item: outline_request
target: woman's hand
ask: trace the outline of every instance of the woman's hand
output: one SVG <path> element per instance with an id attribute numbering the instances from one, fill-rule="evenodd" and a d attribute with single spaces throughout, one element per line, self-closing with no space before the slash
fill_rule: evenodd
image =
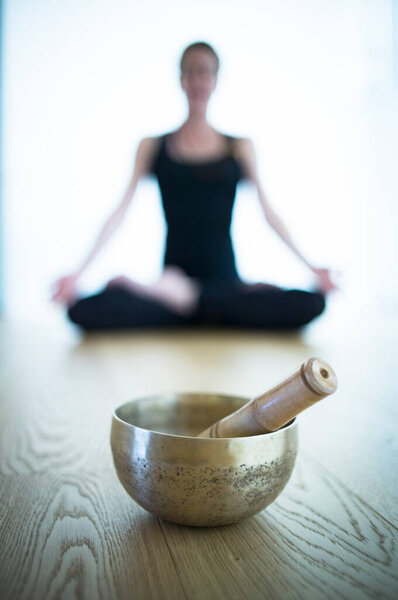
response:
<path id="1" fill-rule="evenodd" d="M 311 269 L 317 278 L 317 283 L 318 289 L 326 295 L 331 292 L 339 289 L 339 287 L 333 282 L 332 277 L 332 270 L 325 268 L 321 268 L 311 267 Z"/>
<path id="2" fill-rule="evenodd" d="M 52 296 L 52 300 L 57 303 L 62 304 L 70 305 L 76 300 L 77 296 L 77 286 L 78 274 L 72 274 L 58 279 L 53 285 Z"/>

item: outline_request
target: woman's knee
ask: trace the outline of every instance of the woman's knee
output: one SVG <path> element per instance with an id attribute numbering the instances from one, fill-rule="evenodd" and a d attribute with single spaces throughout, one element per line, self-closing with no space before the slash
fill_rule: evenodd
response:
<path id="1" fill-rule="evenodd" d="M 310 292 L 298 290 L 292 290 L 291 292 L 296 296 L 295 301 L 296 307 L 295 311 L 299 321 L 304 325 L 308 323 L 323 313 L 326 304 L 324 296 L 318 292 Z"/>
<path id="2" fill-rule="evenodd" d="M 101 328 L 102 324 L 107 321 L 107 316 L 111 315 L 117 305 L 118 297 L 117 291 L 111 290 L 107 290 L 94 295 L 81 298 L 74 304 L 68 308 L 67 315 L 71 321 L 85 329 Z"/>
<path id="3" fill-rule="evenodd" d="M 315 317 L 321 314 L 324 310 L 326 305 L 325 296 L 322 294 L 318 292 L 315 292 L 311 293 L 311 308 Z"/>
<path id="4" fill-rule="evenodd" d="M 74 323 L 81 326 L 85 326 L 87 320 L 88 314 L 86 299 L 81 299 L 68 308 L 67 313 L 70 320 Z"/>

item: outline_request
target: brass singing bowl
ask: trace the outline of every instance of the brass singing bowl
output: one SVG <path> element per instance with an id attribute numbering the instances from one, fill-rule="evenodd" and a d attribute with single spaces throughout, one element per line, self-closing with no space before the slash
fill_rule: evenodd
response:
<path id="1" fill-rule="evenodd" d="M 196 435 L 221 418 L 235 411 L 247 402 L 249 398 L 209 394 L 178 393 L 137 399 L 116 408 L 113 416 L 111 434 L 111 445 L 114 463 L 119 480 L 132 498 L 147 511 L 167 521 L 190 526 L 211 526 L 231 524 L 258 513 L 275 500 L 288 482 L 293 469 L 297 452 L 297 425 L 295 420 L 276 432 L 248 437 L 234 438 L 195 438 Z"/>

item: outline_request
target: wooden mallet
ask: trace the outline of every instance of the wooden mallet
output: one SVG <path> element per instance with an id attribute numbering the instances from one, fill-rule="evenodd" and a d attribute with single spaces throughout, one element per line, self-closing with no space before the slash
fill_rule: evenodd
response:
<path id="1" fill-rule="evenodd" d="M 337 388 L 337 377 L 329 364 L 317 358 L 310 358 L 298 369 L 291 375 L 269 390 L 251 400 L 238 410 L 218 421 L 199 434 L 197 437 L 222 438 L 244 437 L 267 433 L 275 431 L 291 421 L 297 415 L 323 398 L 335 392 Z"/>

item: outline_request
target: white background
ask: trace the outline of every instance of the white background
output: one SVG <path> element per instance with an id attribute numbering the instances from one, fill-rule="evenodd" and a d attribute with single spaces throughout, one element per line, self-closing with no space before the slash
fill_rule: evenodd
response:
<path id="1" fill-rule="evenodd" d="M 108 0 L 9 0 L 4 2 L 4 184 L 6 313 L 10 316 L 38 319 L 48 311 L 49 286 L 54 279 L 73 270 L 85 256 L 106 217 L 122 197 L 131 173 L 137 144 L 143 136 L 158 135 L 179 126 L 186 117 L 185 97 L 179 87 L 178 60 L 185 45 L 201 39 L 213 44 L 222 59 L 218 87 L 209 107 L 209 122 L 222 132 L 251 137 L 255 145 L 260 175 L 271 204 L 285 222 L 299 247 L 315 264 L 340 268 L 344 274 L 342 297 L 375 304 L 385 310 L 393 308 L 396 297 L 393 272 L 395 193 L 398 187 L 393 174 L 397 156 L 397 68 L 394 64 L 394 3 L 390 0 L 193 0 L 146 1 Z M 83 279 L 83 289 L 94 292 L 110 276 L 122 273 L 150 282 L 160 273 L 165 230 L 156 180 L 146 179 L 141 183 L 125 224 Z M 308 272 L 265 223 L 252 185 L 239 185 L 232 229 L 241 276 L 248 280 L 272 281 L 288 287 L 311 285 Z"/>

